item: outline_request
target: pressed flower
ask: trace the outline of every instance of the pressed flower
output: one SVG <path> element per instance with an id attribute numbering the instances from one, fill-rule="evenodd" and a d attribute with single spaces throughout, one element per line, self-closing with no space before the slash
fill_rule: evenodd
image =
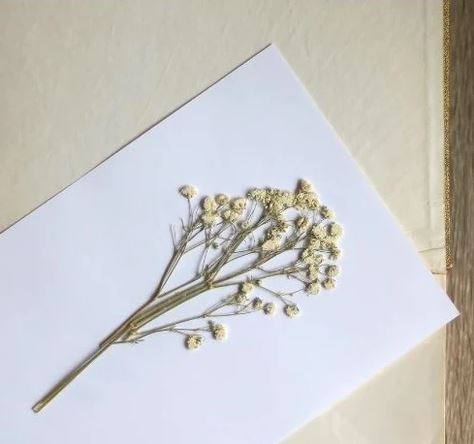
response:
<path id="1" fill-rule="evenodd" d="M 317 280 L 317 279 L 319 275 L 319 269 L 317 265 L 316 264 L 312 264 L 308 266 L 307 271 L 307 275 L 310 280 L 313 281 Z"/>
<path id="2" fill-rule="evenodd" d="M 242 292 L 238 292 L 234 297 L 234 301 L 238 304 L 243 304 L 248 301 L 247 294 L 241 291 Z"/>
<path id="3" fill-rule="evenodd" d="M 262 309 L 264 304 L 262 299 L 258 297 L 255 297 L 252 301 L 252 308 L 256 310 L 260 310 Z"/>
<path id="4" fill-rule="evenodd" d="M 94 358 L 83 363 L 58 383 L 33 409 L 37 412 L 98 356 L 113 344 L 126 343 L 137 343 L 152 334 L 163 332 L 185 335 L 184 345 L 189 349 L 197 349 L 202 345 L 206 334 L 218 341 L 225 340 L 228 333 L 227 326 L 213 321 L 225 316 L 237 316 L 261 311 L 269 317 L 281 308 L 285 315 L 292 318 L 301 312 L 296 302 L 297 294 L 304 290 L 309 295 L 317 294 L 321 288 L 329 289 L 335 286 L 339 268 L 331 262 L 340 257 L 341 253 L 337 243 L 343 231 L 341 226 L 334 222 L 334 214 L 326 205 L 321 205 L 312 185 L 308 180 L 301 180 L 292 191 L 275 188 L 255 188 L 242 197 L 231 198 L 223 193 L 209 195 L 197 202 L 190 201 L 199 194 L 197 188 L 191 185 L 183 185 L 178 192 L 188 200 L 187 220 L 182 219 L 180 224 L 172 230 L 173 240 L 172 253 L 160 279 L 156 291 L 147 302 L 104 340 Z M 208 310 L 170 322 L 167 317 L 162 325 L 148 325 L 172 308 L 177 307 L 202 294 L 202 301 L 209 300 Z M 197 271 L 189 282 L 174 282 L 174 270 L 184 265 L 180 259 L 193 249 L 193 258 L 199 258 L 192 269 Z M 272 277 L 288 278 L 297 288 L 288 293 L 275 287 L 280 281 Z M 248 299 L 252 292 L 257 293 L 264 292 L 272 294 L 274 302 L 265 302 L 258 296 Z M 235 290 L 222 300 L 213 289 L 231 287 Z M 163 299 L 158 298 L 164 294 L 168 295 Z M 226 266 L 233 260 L 232 267 Z"/>
<path id="5" fill-rule="evenodd" d="M 274 251 L 278 249 L 279 247 L 279 243 L 278 241 L 274 239 L 271 239 L 264 242 L 261 247 L 262 249 L 262 251 Z"/>
<path id="6" fill-rule="evenodd" d="M 227 194 L 221 193 L 220 193 L 215 196 L 215 200 L 218 205 L 225 205 L 229 203 L 230 199 L 230 198 Z"/>
<path id="7" fill-rule="evenodd" d="M 317 239 L 321 240 L 326 238 L 327 234 L 327 230 L 326 226 L 319 224 L 315 225 L 314 224 L 311 230 L 311 235 L 316 239 Z"/>
<path id="8" fill-rule="evenodd" d="M 236 198 L 231 201 L 231 206 L 233 210 L 240 211 L 245 210 L 247 204 L 247 200 L 244 198 Z"/>
<path id="9" fill-rule="evenodd" d="M 314 282 L 309 283 L 306 288 L 306 292 L 309 294 L 314 295 L 318 294 L 320 290 L 320 286 L 318 282 L 314 281 Z"/>
<path id="10" fill-rule="evenodd" d="M 224 341 L 227 337 L 227 328 L 225 325 L 211 322 L 210 327 L 211 333 L 214 339 L 220 341 Z"/>
<path id="11" fill-rule="evenodd" d="M 288 317 L 293 318 L 299 315 L 300 314 L 300 310 L 298 306 L 295 304 L 288 304 L 284 306 L 284 312 Z"/>
<path id="12" fill-rule="evenodd" d="M 247 282 L 242 283 L 241 287 L 241 291 L 246 294 L 250 293 L 253 289 L 253 287 L 254 287 L 252 283 L 247 281 Z"/>
<path id="13" fill-rule="evenodd" d="M 191 349 L 196 349 L 200 347 L 203 344 L 204 340 L 203 336 L 195 334 L 190 335 L 186 336 L 185 340 L 185 344 L 186 348 Z"/>
<path id="14" fill-rule="evenodd" d="M 192 199 L 193 198 L 198 194 L 198 190 L 195 186 L 189 185 L 184 185 L 179 189 L 179 193 L 184 197 L 188 199 Z"/>
<path id="15" fill-rule="evenodd" d="M 217 214 L 217 213 L 210 212 L 206 212 L 201 215 L 201 220 L 204 225 L 209 226 L 217 222 L 217 221 L 219 217 Z"/>
<path id="16" fill-rule="evenodd" d="M 336 283 L 336 281 L 332 278 L 328 278 L 324 280 L 323 280 L 322 284 L 323 288 L 328 289 L 332 289 L 335 287 Z"/>
<path id="17" fill-rule="evenodd" d="M 334 277 L 338 275 L 339 274 L 339 270 L 338 266 L 334 265 L 330 265 L 326 267 L 325 272 L 328 277 Z"/>
<path id="18" fill-rule="evenodd" d="M 240 213 L 229 209 L 227 209 L 222 212 L 221 216 L 224 221 L 231 223 L 236 221 L 240 217 Z"/>
<path id="19" fill-rule="evenodd" d="M 263 307 L 263 310 L 264 314 L 268 315 L 272 315 L 275 313 L 276 309 L 276 308 L 275 304 L 270 302 L 271 303 L 265 303 Z"/>
<path id="20" fill-rule="evenodd" d="M 334 212 L 331 209 L 324 205 L 322 205 L 319 209 L 319 213 L 323 219 L 333 219 L 335 216 Z"/>
<path id="21" fill-rule="evenodd" d="M 302 210 L 314 210 L 318 209 L 319 202 L 316 194 L 312 192 L 306 192 L 300 191 L 295 194 L 294 203 L 295 201 L 295 208 Z"/>
<path id="22" fill-rule="evenodd" d="M 240 227 L 244 230 L 246 230 L 250 228 L 251 226 L 249 222 L 247 221 L 242 221 L 240 225 Z"/>
<path id="23" fill-rule="evenodd" d="M 308 192 L 312 192 L 313 191 L 313 187 L 311 183 L 308 180 L 304 179 L 300 179 L 298 182 L 298 191 Z"/>
<path id="24" fill-rule="evenodd" d="M 340 258 L 341 254 L 341 252 L 339 248 L 337 247 L 331 247 L 329 251 L 329 258 L 332 260 L 336 260 Z"/>
<path id="25" fill-rule="evenodd" d="M 207 212 L 213 213 L 217 210 L 218 206 L 217 202 L 214 198 L 210 196 L 206 196 L 202 201 L 201 204 L 204 211 Z"/>
<path id="26" fill-rule="evenodd" d="M 261 203 L 265 201 L 267 196 L 267 191 L 264 189 L 252 189 L 247 193 L 247 197 L 251 200 L 257 201 Z"/>
<path id="27" fill-rule="evenodd" d="M 336 223 L 333 223 L 328 226 L 328 232 L 331 237 L 338 238 L 343 235 L 343 230 L 341 226 L 340 225 Z"/>

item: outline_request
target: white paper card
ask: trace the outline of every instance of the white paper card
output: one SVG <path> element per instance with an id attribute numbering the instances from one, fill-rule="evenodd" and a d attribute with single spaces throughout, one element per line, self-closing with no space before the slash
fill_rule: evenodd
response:
<path id="1" fill-rule="evenodd" d="M 150 443 L 260 444 L 277 442 L 357 387 L 457 315 L 457 311 L 419 259 L 400 229 L 274 46 L 269 47 L 2 234 L 0 238 L 0 283 L 2 348 L 0 418 L 0 441 L 17 444 Z M 224 343 L 209 342 L 197 352 L 186 351 L 173 335 L 157 335 L 136 346 L 118 345 L 108 351 L 40 414 L 32 414 L 31 407 L 43 394 L 152 293 L 172 250 L 168 227 L 183 213 L 184 205 L 175 190 L 184 183 L 197 184 L 203 193 L 226 192 L 239 195 L 252 186 L 272 186 L 291 189 L 302 176 L 313 182 L 323 202 L 336 210 L 338 220 L 344 227 L 342 273 L 336 289 L 313 298 L 302 297 L 302 315 L 293 321 L 280 315 L 270 319 L 258 314 L 230 319 L 230 338 Z"/>

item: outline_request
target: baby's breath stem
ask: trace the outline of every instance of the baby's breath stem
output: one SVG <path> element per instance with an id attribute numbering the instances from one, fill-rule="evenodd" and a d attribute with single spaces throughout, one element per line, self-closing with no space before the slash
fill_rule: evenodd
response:
<path id="1" fill-rule="evenodd" d="M 62 379 L 31 408 L 35 413 L 39 412 L 63 390 L 92 363 L 108 349 L 122 334 L 121 330 L 117 329 L 115 335 L 109 336 L 109 338 L 105 341 L 90 355 L 75 368 L 71 371 Z"/>
<path id="2" fill-rule="evenodd" d="M 205 196 L 194 210 L 190 202 L 199 192 L 194 186 L 186 185 L 180 188 L 179 193 L 188 200 L 188 220 L 181 219 L 180 235 L 172 229 L 173 251 L 155 290 L 149 299 L 136 310 L 118 327 L 100 343 L 96 350 L 62 379 L 40 400 L 33 407 L 34 412 L 40 411 L 113 344 L 137 342 L 154 333 L 167 331 L 186 335 L 185 346 L 190 349 L 199 348 L 204 338 L 196 332 L 210 332 L 215 340 L 224 340 L 226 335 L 225 326 L 214 322 L 214 318 L 241 315 L 262 311 L 266 315 L 273 315 L 277 306 L 272 302 L 265 302 L 258 297 L 248 300 L 247 295 L 255 286 L 277 298 L 284 304 L 284 311 L 287 316 L 295 317 L 300 310 L 290 297 L 304 290 L 309 294 L 317 294 L 320 288 L 329 289 L 334 287 L 338 268 L 334 265 L 323 263 L 323 255 L 331 260 L 337 259 L 341 253 L 335 242 L 342 233 L 342 227 L 328 220 L 335 216 L 326 206 L 320 206 L 311 184 L 301 179 L 294 193 L 276 189 L 255 189 L 249 192 L 248 198 L 231 198 L 227 195 Z M 141 329 L 163 314 L 213 288 L 237 286 L 239 291 L 215 303 L 199 314 L 152 328 Z M 184 255 L 198 248 L 202 248 L 197 273 L 187 281 L 171 289 L 165 288 Z M 280 292 L 262 284 L 263 279 L 284 275 L 305 284 L 300 290 L 289 292 Z M 280 254 L 294 252 L 286 265 L 267 270 L 266 264 Z M 229 270 L 228 264 L 255 253 L 255 258 L 233 270 Z M 299 218 L 286 219 L 283 214 L 288 209 L 299 211 Z M 185 323 L 200 320 L 207 320 L 207 326 L 194 326 Z M 209 259 L 211 247 L 216 253 Z M 262 211 L 254 215 L 257 208 Z M 309 212 L 314 217 L 308 218 Z"/>

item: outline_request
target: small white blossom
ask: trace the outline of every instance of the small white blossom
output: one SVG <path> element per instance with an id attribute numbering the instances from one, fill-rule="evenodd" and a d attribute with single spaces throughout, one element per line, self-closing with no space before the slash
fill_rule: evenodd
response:
<path id="1" fill-rule="evenodd" d="M 295 194 L 294 200 L 294 204 L 295 208 L 302 210 L 317 210 L 319 203 L 316 193 L 300 191 Z"/>
<path id="2" fill-rule="evenodd" d="M 201 220 L 204 225 L 209 226 L 213 224 L 218 221 L 218 217 L 217 213 L 210 212 L 206 212 L 201 215 Z"/>
<path id="3" fill-rule="evenodd" d="M 261 247 L 262 249 L 262 251 L 274 251 L 278 249 L 280 245 L 277 239 L 271 239 L 264 242 Z"/>
<path id="4" fill-rule="evenodd" d="M 218 206 L 218 205 L 214 198 L 210 196 L 206 196 L 202 201 L 201 203 L 202 207 L 205 212 L 214 212 L 217 210 Z"/>
<path id="5" fill-rule="evenodd" d="M 320 207 L 319 212 L 322 218 L 325 219 L 333 219 L 335 216 L 334 212 L 326 206 L 325 207 L 324 205 Z"/>
<path id="6" fill-rule="evenodd" d="M 341 254 L 341 252 L 339 248 L 335 246 L 332 246 L 329 251 L 329 258 L 332 260 L 336 260 L 340 258 Z"/>
<path id="7" fill-rule="evenodd" d="M 319 269 L 317 265 L 318 264 L 312 264 L 308 266 L 307 273 L 308 278 L 312 281 L 318 280 L 317 279 L 319 275 Z"/>
<path id="8" fill-rule="evenodd" d="M 262 309 L 264 305 L 262 299 L 258 297 L 255 297 L 252 301 L 252 307 L 256 310 L 260 310 Z"/>
<path id="9" fill-rule="evenodd" d="M 252 189 L 247 194 L 247 196 L 250 200 L 254 200 L 263 203 L 266 199 L 267 195 L 267 191 L 264 189 Z"/>
<path id="10" fill-rule="evenodd" d="M 288 317 L 293 318 L 299 315 L 300 314 L 300 310 L 298 306 L 295 304 L 286 304 L 284 308 L 284 312 Z"/>
<path id="11" fill-rule="evenodd" d="M 229 203 L 230 199 L 231 198 L 227 195 L 223 193 L 220 193 L 215 196 L 215 201 L 216 201 L 218 205 L 225 205 Z"/>
<path id="12" fill-rule="evenodd" d="M 320 290 L 320 286 L 318 282 L 311 282 L 311 283 L 307 285 L 306 290 L 307 293 L 313 295 L 314 295 L 318 294 Z"/>
<path id="13" fill-rule="evenodd" d="M 335 223 L 333 223 L 328 226 L 328 231 L 330 236 L 336 238 L 340 237 L 343 233 L 343 229 L 342 228 L 339 224 Z"/>
<path id="14" fill-rule="evenodd" d="M 322 282 L 322 286 L 326 289 L 332 289 L 335 287 L 336 283 L 336 281 L 335 280 L 331 278 L 327 278 Z"/>
<path id="15" fill-rule="evenodd" d="M 276 310 L 276 308 L 275 304 L 270 302 L 271 303 L 265 303 L 263 307 L 263 310 L 264 314 L 269 315 L 271 315 L 270 316 L 274 314 Z"/>
<path id="16" fill-rule="evenodd" d="M 250 293 L 253 289 L 253 287 L 254 287 L 252 283 L 247 281 L 247 282 L 242 283 L 240 290 L 244 293 L 246 294 Z"/>
<path id="17" fill-rule="evenodd" d="M 185 344 L 186 348 L 191 349 L 195 349 L 199 348 L 202 344 L 204 340 L 203 336 L 195 334 L 190 335 L 186 336 L 185 340 Z"/>
<path id="18" fill-rule="evenodd" d="M 311 192 L 313 191 L 313 187 L 311 183 L 307 180 L 303 179 L 300 179 L 298 185 L 298 190 L 300 191 L 307 192 Z"/>
<path id="19" fill-rule="evenodd" d="M 195 186 L 189 185 L 184 185 L 179 189 L 179 193 L 184 197 L 188 199 L 192 199 L 193 198 L 198 194 L 198 190 Z"/>
<path id="20" fill-rule="evenodd" d="M 234 299 L 235 303 L 239 304 L 243 304 L 248 301 L 247 294 L 243 292 L 238 292 L 234 297 Z"/>
<path id="21" fill-rule="evenodd" d="M 242 221 L 240 225 L 240 226 L 243 230 L 247 230 L 251 226 L 249 222 L 247 221 Z"/>
<path id="22" fill-rule="evenodd" d="M 224 211 L 223 211 L 221 215 L 222 219 L 227 222 L 231 223 L 236 221 L 240 216 L 241 215 L 239 212 L 232 210 L 228 209 Z"/>
<path id="23" fill-rule="evenodd" d="M 328 277 L 334 277 L 338 275 L 339 274 L 339 270 L 338 266 L 334 265 L 329 265 L 328 267 L 327 265 L 325 272 Z"/>
<path id="24" fill-rule="evenodd" d="M 247 204 L 247 200 L 244 198 L 236 198 L 231 201 L 231 208 L 237 211 L 241 211 L 245 210 Z"/>
<path id="25" fill-rule="evenodd" d="M 327 230 L 325 226 L 320 224 L 316 225 L 313 225 L 312 229 L 311 230 L 311 234 L 314 238 L 322 240 L 323 239 L 327 236 Z"/>
<path id="26" fill-rule="evenodd" d="M 220 341 L 224 341 L 227 337 L 227 328 L 224 324 L 211 323 L 210 326 L 211 333 L 214 339 Z"/>

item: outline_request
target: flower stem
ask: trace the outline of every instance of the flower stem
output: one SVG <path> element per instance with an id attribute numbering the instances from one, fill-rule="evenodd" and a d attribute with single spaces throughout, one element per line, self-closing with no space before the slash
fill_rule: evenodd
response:
<path id="1" fill-rule="evenodd" d="M 51 401 L 65 388 L 94 361 L 112 345 L 124 332 L 119 328 L 114 335 L 109 336 L 107 340 L 100 344 L 98 348 L 75 368 L 71 371 L 62 379 L 42 398 L 31 408 L 35 413 L 39 412 Z"/>

